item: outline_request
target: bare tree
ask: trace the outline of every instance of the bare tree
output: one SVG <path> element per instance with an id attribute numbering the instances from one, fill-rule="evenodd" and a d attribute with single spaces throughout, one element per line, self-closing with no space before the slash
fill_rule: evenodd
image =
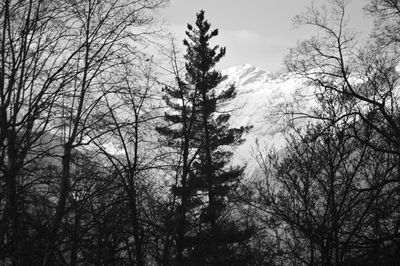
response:
<path id="1" fill-rule="evenodd" d="M 139 56 L 134 45 L 146 40 L 154 31 L 148 27 L 153 21 L 149 11 L 162 6 L 166 1 L 161 0 L 147 1 L 41 1 L 37 0 L 23 1 L 5 0 L 0 5 L 1 32 L 0 115 L 0 171 L 2 186 L 2 192 L 6 195 L 2 202 L 0 235 L 1 243 L 8 251 L 6 257 L 16 264 L 23 265 L 29 263 L 27 256 L 23 257 L 24 244 L 28 231 L 21 231 L 21 213 L 24 208 L 24 199 L 27 187 L 33 191 L 38 189 L 38 183 L 28 179 L 28 175 L 21 175 L 23 169 L 36 160 L 50 154 L 54 154 L 61 157 L 58 195 L 51 200 L 57 204 L 46 234 L 48 250 L 43 261 L 43 266 L 51 262 L 57 243 L 57 235 L 66 213 L 66 204 L 71 186 L 71 164 L 74 150 L 80 146 L 90 144 L 94 135 L 89 133 L 101 120 L 97 106 L 103 99 L 99 86 L 101 79 L 114 65 L 123 64 L 122 58 Z"/>
<path id="2" fill-rule="evenodd" d="M 398 1 L 394 0 L 371 0 L 369 4 L 366 6 L 366 10 L 375 18 L 375 29 L 373 35 L 377 40 L 379 44 L 383 47 L 391 49 L 398 49 L 398 45 L 400 41 L 399 30 L 400 9 L 400 5 Z"/>
<path id="3" fill-rule="evenodd" d="M 364 124 L 368 130 L 362 130 L 358 127 L 354 127 L 354 136 L 374 148 L 383 152 L 399 154 L 399 126 L 396 119 L 398 108 L 396 87 L 400 76 L 396 70 L 397 60 L 391 53 L 381 49 L 379 44 L 371 40 L 371 45 L 364 47 L 357 46 L 357 39 L 355 34 L 346 28 L 348 20 L 346 13 L 346 1 L 333 1 L 332 10 L 319 10 L 314 7 L 310 8 L 305 14 L 296 18 L 297 23 L 314 27 L 322 33 L 317 37 L 301 42 L 297 48 L 293 49 L 286 59 L 288 69 L 305 77 L 308 81 L 307 85 L 315 87 L 315 93 L 321 96 L 328 94 L 341 99 L 341 104 L 348 105 L 347 109 L 334 119 L 338 120 L 349 117 Z M 316 113 L 309 115 L 316 118 L 329 119 Z M 370 137 L 372 133 L 375 137 Z"/>
<path id="4" fill-rule="evenodd" d="M 22 265 L 27 263 L 22 256 L 24 234 L 21 230 L 20 212 L 22 208 L 21 203 L 23 199 L 21 188 L 26 181 L 19 175 L 23 167 L 34 160 L 40 145 L 48 134 L 50 121 L 54 118 L 53 112 L 60 90 L 72 79 L 68 73 L 74 52 L 61 61 L 62 54 L 68 50 L 64 44 L 69 42 L 67 28 L 61 25 L 61 16 L 62 10 L 57 7 L 57 1 L 50 3 L 43 3 L 43 1 L 14 1 L 8 0 L 2 2 L 0 12 L 2 24 L 1 33 L 1 58 L 0 91 L 1 107 L 0 114 L 0 144 L 1 154 L 0 165 L 1 177 L 5 184 L 4 192 L 6 196 L 4 209 L 1 219 L 1 241 L 9 251 L 9 258 L 16 264 Z"/>
<path id="5" fill-rule="evenodd" d="M 322 262 L 337 265 L 345 262 L 347 251 L 351 256 L 357 256 L 357 252 L 367 252 L 375 244 L 380 251 L 398 248 L 398 206 L 392 201 L 398 197 L 398 184 L 399 129 L 398 118 L 399 111 L 398 98 L 398 85 L 399 75 L 396 69 L 399 60 L 394 52 L 396 48 L 396 41 L 397 1 L 372 1 L 369 10 L 378 16 L 379 26 L 386 25 L 376 29 L 367 46 L 361 46 L 355 33 L 347 29 L 348 17 L 346 11 L 348 1 L 336 0 L 330 2 L 330 8 L 317 9 L 313 6 L 294 20 L 300 25 L 313 27 L 318 31 L 318 35 L 301 43 L 285 58 L 288 69 L 305 78 L 305 85 L 314 88 L 315 98 L 319 106 L 305 116 L 317 119 L 322 127 L 317 135 L 309 139 L 296 141 L 294 152 L 296 159 L 290 163 L 276 161 L 280 171 L 273 173 L 270 178 L 281 178 L 278 182 L 284 190 L 302 191 L 298 199 L 301 203 L 290 201 L 295 195 L 279 194 L 277 198 L 269 197 L 266 203 L 274 205 L 278 200 L 285 211 L 291 206 L 300 206 L 293 209 L 293 216 L 289 217 L 282 210 L 281 215 L 291 220 L 292 225 L 309 225 L 295 230 L 289 229 L 282 232 L 292 234 L 290 244 L 295 252 L 302 248 L 305 253 L 297 253 L 298 259 L 309 264 L 316 263 L 316 254 Z M 325 219 L 305 222 L 319 211 L 307 206 L 309 191 L 326 194 L 326 217 L 336 217 L 329 226 L 321 225 L 322 232 L 312 226 Z M 336 170 L 340 172 L 330 176 L 333 183 L 326 179 L 324 186 L 315 188 L 311 185 L 319 180 L 319 175 L 325 172 L 333 174 Z M 332 146 L 343 152 L 322 154 L 307 162 L 307 155 L 318 153 L 318 145 L 324 145 L 323 150 L 331 151 Z M 322 242 L 318 238 L 308 240 L 308 245 L 300 240 L 302 235 L 325 235 L 333 233 Z M 344 209 L 338 206 L 333 198 L 339 199 L 356 205 L 341 214 Z M 328 161 L 341 162 L 334 167 L 335 171 L 321 170 Z M 295 165 L 298 160 L 302 162 L 301 169 L 309 169 L 305 172 L 294 172 L 290 165 Z M 353 252 L 352 247 L 363 244 L 366 250 Z M 378 255 L 373 262 L 381 262 L 386 261 Z M 343 242 L 344 233 L 352 232 L 347 240 Z M 347 214 L 354 212 L 357 219 L 351 219 Z M 335 225 L 346 224 L 344 231 Z M 329 196 L 330 188 L 334 188 L 335 193 Z M 279 197 L 287 197 L 289 199 L 280 201 Z M 314 151 L 308 150 L 307 145 L 312 146 Z M 347 149 L 347 145 L 353 147 L 353 151 Z M 314 165 L 314 161 L 319 161 L 319 165 Z M 371 225 L 371 220 L 375 220 L 375 225 Z M 361 225 L 365 230 L 358 231 Z M 378 207 L 377 202 L 381 203 L 382 208 Z M 381 230 L 384 223 L 386 230 Z M 371 258 L 371 253 L 364 256 Z M 292 110 L 292 116 L 297 110 Z M 341 179 L 343 184 L 337 184 Z M 301 176 L 306 177 L 302 182 Z M 290 232 L 297 232 L 296 236 Z"/>
<path id="6" fill-rule="evenodd" d="M 104 118 L 105 123 L 100 131 L 107 131 L 105 135 L 94 142 L 100 149 L 118 178 L 126 199 L 132 225 L 132 232 L 134 240 L 134 247 L 135 259 L 132 263 L 136 265 L 144 265 L 147 254 L 145 248 L 150 245 L 149 240 L 149 228 L 153 218 L 148 211 L 149 203 L 151 197 L 152 183 L 161 180 L 155 180 L 159 166 L 159 159 L 158 144 L 155 143 L 156 139 L 149 133 L 155 129 L 153 123 L 158 117 L 155 107 L 154 90 L 155 80 L 152 74 L 152 62 L 147 60 L 142 67 L 126 62 L 119 70 L 119 74 L 109 78 L 113 81 L 108 85 L 103 86 L 105 102 L 104 110 L 106 114 Z M 108 148 L 112 144 L 118 150 Z"/>
<path id="7" fill-rule="evenodd" d="M 266 179 L 258 185 L 257 200 L 252 203 L 266 214 L 265 220 L 272 227 L 268 230 L 277 230 L 275 236 L 283 251 L 284 261 L 292 260 L 294 264 L 317 265 L 343 265 L 347 260 L 370 254 L 373 244 L 371 234 L 378 233 L 371 225 L 370 221 L 378 202 L 387 198 L 387 191 L 382 189 L 372 190 L 367 189 L 372 183 L 383 182 L 391 178 L 397 171 L 397 164 L 395 158 L 382 157 L 380 153 L 372 150 L 367 146 L 359 143 L 347 133 L 348 129 L 332 126 L 327 130 L 326 125 L 308 126 L 307 131 L 292 137 L 282 155 L 274 153 L 260 154 L 258 158 Z M 396 215 L 396 210 L 387 209 L 385 214 L 392 217 Z M 382 219 L 377 223 L 383 223 Z"/>

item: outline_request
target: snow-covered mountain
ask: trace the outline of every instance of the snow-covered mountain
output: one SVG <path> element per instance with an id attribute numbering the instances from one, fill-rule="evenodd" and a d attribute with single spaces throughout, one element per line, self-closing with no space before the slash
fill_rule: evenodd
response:
<path id="1" fill-rule="evenodd" d="M 254 157 L 257 149 L 257 141 L 260 148 L 274 147 L 278 150 L 283 147 L 285 140 L 284 131 L 287 118 L 282 113 L 285 107 L 289 105 L 301 110 L 306 111 L 312 106 L 312 90 L 304 85 L 304 79 L 289 73 L 279 75 L 275 75 L 260 68 L 247 64 L 241 66 L 233 67 L 223 70 L 222 74 L 226 75 L 227 79 L 220 84 L 221 89 L 226 88 L 232 84 L 236 86 L 237 97 L 223 107 L 226 110 L 232 111 L 230 123 L 232 127 L 250 126 L 254 127 L 243 137 L 247 140 L 235 150 L 235 162 L 247 162 L 250 175 L 256 168 L 256 161 Z M 301 123 L 301 119 L 297 122 Z"/>

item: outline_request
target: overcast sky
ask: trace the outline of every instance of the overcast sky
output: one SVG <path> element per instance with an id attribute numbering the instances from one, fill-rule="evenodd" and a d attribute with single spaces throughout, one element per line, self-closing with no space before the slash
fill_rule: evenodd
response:
<path id="1" fill-rule="evenodd" d="M 205 10 L 205 17 L 211 24 L 213 28 L 218 28 L 220 33 L 217 40 L 218 44 L 225 45 L 227 49 L 226 57 L 219 63 L 218 68 L 222 69 L 228 67 L 248 63 L 272 72 L 276 72 L 282 68 L 282 60 L 288 49 L 295 46 L 298 40 L 306 38 L 313 32 L 308 28 L 297 29 L 293 27 L 292 20 L 294 16 L 302 12 L 311 4 L 313 0 L 171 0 L 169 6 L 162 10 L 161 14 L 169 25 L 170 29 L 179 41 L 183 39 L 187 22 L 194 24 L 196 13 L 201 9 Z M 369 1 L 365 0 L 353 0 L 348 7 L 348 13 L 352 27 L 361 32 L 369 32 L 372 26 L 372 20 L 364 15 L 362 8 Z M 315 0 L 317 5 L 328 1 L 326 0 Z"/>

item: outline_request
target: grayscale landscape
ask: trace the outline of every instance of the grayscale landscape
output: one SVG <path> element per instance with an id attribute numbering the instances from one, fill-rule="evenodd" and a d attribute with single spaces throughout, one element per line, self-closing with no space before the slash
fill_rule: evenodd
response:
<path id="1" fill-rule="evenodd" d="M 82 265 L 229 266 L 286 265 L 329 266 L 400 265 L 400 22 L 400 0 L 251 0 L 203 0 L 1 0 L 0 12 L 0 265 L 25 266 Z"/>

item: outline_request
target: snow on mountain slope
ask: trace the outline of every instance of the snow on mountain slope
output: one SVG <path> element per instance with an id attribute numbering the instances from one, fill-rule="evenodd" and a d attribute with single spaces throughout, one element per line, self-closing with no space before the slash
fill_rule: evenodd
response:
<path id="1" fill-rule="evenodd" d="M 232 112 L 230 122 L 232 127 L 250 126 L 254 127 L 243 137 L 247 140 L 236 149 L 234 155 L 234 163 L 247 163 L 247 172 L 251 175 L 256 174 L 257 164 L 255 158 L 255 153 L 257 149 L 257 141 L 262 149 L 266 147 L 274 147 L 278 150 L 282 148 L 285 142 L 285 135 L 284 131 L 286 123 L 282 110 L 286 105 L 295 105 L 295 109 L 307 112 L 308 109 L 312 108 L 312 90 L 304 85 L 304 80 L 301 78 L 289 73 L 276 76 L 271 73 L 259 68 L 247 64 L 242 66 L 228 68 L 221 72 L 228 77 L 219 86 L 220 89 L 226 88 L 232 84 L 236 86 L 237 95 L 235 99 L 227 103 L 222 109 Z M 305 123 L 300 120 L 297 123 Z"/>

